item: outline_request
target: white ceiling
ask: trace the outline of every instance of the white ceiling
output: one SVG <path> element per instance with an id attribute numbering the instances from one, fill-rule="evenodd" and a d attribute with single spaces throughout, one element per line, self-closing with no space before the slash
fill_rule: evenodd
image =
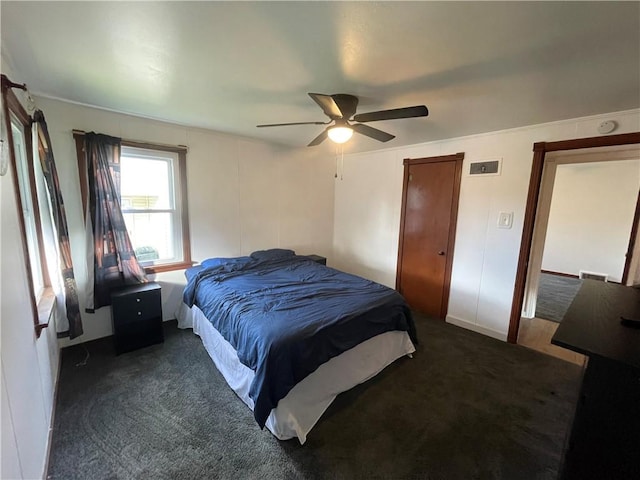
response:
<path id="1" fill-rule="evenodd" d="M 256 124 L 328 120 L 306 92 L 355 94 L 361 99 L 357 113 L 422 104 L 429 107 L 430 117 L 369 123 L 398 137 L 386 144 L 356 134 L 347 148 L 351 151 L 365 151 L 640 107 L 640 2 L 220 2 L 13 2 L 1 1 L 2 51 L 20 77 L 11 80 L 27 84 L 34 93 L 180 124 L 202 127 L 294 146 L 304 146 L 325 128 L 315 125 L 258 129 Z M 333 149 L 328 141 L 315 148 Z"/>

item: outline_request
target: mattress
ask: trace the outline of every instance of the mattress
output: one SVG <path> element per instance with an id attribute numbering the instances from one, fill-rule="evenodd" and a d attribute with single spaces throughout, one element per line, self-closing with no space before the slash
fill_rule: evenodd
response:
<path id="1" fill-rule="evenodd" d="M 416 350 L 407 331 L 388 331 L 367 340 L 322 364 L 319 368 L 294 386 L 269 414 L 265 426 L 273 435 L 282 440 L 297 438 L 301 444 L 304 444 L 310 431 L 339 393 L 346 391 L 378 374 L 386 367 L 402 356 L 410 355 Z M 254 408 L 253 400 L 248 395 L 255 373 L 240 361 L 236 351 L 213 326 L 197 306 L 189 307 L 183 302 L 176 313 L 179 328 L 191 328 L 200 337 L 207 352 L 231 388 L 250 409 Z"/>
<path id="2" fill-rule="evenodd" d="M 402 296 L 394 290 L 375 282 L 318 264 L 307 257 L 295 255 L 292 250 L 272 249 L 254 252 L 250 256 L 227 259 L 209 259 L 202 262 L 205 268 L 192 277 L 185 288 L 183 298 L 185 305 L 198 307 L 217 331 L 234 349 L 241 363 L 255 373 L 249 391 L 256 421 L 260 427 L 264 426 L 271 412 L 291 389 L 329 360 L 384 332 L 406 331 L 413 343 L 417 342 L 411 311 Z"/>

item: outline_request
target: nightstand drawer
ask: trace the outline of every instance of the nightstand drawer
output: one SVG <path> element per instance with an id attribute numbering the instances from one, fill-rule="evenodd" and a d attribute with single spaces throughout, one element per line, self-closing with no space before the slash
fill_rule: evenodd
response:
<path id="1" fill-rule="evenodd" d="M 111 305 L 115 347 L 118 354 L 153 344 L 163 342 L 163 336 L 161 294 L 161 289 L 159 284 L 151 282 L 145 284 L 130 286 L 115 290 L 111 294 Z"/>
<path id="2" fill-rule="evenodd" d="M 163 329 L 161 321 L 154 321 L 154 319 L 120 325 L 114 336 L 117 352 L 121 353 L 137 349 L 146 346 L 163 342 Z"/>
<path id="3" fill-rule="evenodd" d="M 160 296 L 160 290 L 150 292 L 136 293 L 112 299 L 112 306 L 115 324 L 120 324 L 129 323 L 154 318 L 162 315 Z"/>

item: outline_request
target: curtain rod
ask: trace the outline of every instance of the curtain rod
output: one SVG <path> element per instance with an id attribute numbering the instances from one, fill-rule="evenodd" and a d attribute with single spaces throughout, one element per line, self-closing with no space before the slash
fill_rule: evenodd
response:
<path id="1" fill-rule="evenodd" d="M 27 91 L 27 87 L 26 84 L 20 84 L 13 82 L 4 74 L 1 75 L 2 87 L 5 88 L 18 88 Z"/>
<path id="2" fill-rule="evenodd" d="M 141 141 L 125 139 L 122 139 L 122 142 L 128 146 L 142 148 L 159 149 L 157 148 L 168 150 L 166 151 L 181 152 L 188 152 L 188 147 L 184 145 L 174 145 Z M 74 137 L 81 137 L 85 136 L 87 132 L 77 129 L 73 129 L 72 133 Z"/>

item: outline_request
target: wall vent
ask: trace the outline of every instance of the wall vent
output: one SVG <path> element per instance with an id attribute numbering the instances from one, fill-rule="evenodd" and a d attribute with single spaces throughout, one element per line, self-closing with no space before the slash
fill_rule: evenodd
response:
<path id="1" fill-rule="evenodd" d="M 500 160 L 489 160 L 485 161 L 470 163 L 469 175 L 500 175 Z"/>
<path id="2" fill-rule="evenodd" d="M 589 279 L 606 282 L 608 281 L 608 274 L 593 272 L 580 270 L 579 273 L 579 278 L 582 279 Z"/>

